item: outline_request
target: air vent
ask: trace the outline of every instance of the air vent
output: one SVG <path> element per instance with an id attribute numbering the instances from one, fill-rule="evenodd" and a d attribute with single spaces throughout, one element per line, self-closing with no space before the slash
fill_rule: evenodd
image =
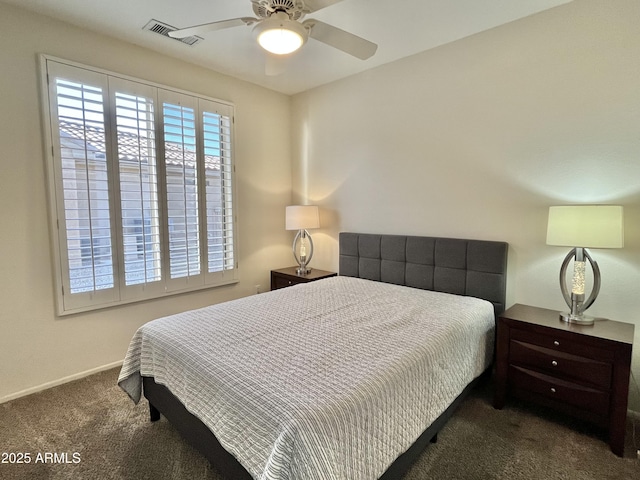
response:
<path id="1" fill-rule="evenodd" d="M 192 46 L 198 43 L 203 39 L 199 37 L 195 36 L 190 36 L 183 38 L 173 38 L 169 36 L 169 32 L 174 31 L 179 29 L 174 27 L 156 20 L 152 18 L 143 28 L 143 30 L 147 30 L 166 37 L 180 42 L 188 45 Z"/>

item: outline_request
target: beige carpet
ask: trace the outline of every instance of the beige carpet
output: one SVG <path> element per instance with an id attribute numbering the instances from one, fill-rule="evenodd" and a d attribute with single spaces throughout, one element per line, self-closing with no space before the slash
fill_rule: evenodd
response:
<path id="1" fill-rule="evenodd" d="M 0 451 L 5 461 L 16 461 L 21 453 L 29 453 L 30 463 L 14 464 L 0 463 L 0 479 L 204 479 L 221 480 L 207 461 L 183 441 L 166 420 L 150 424 L 146 401 L 136 407 L 116 385 L 118 370 L 111 370 L 81 380 L 0 405 Z M 626 455 L 621 459 L 611 453 L 601 434 L 581 423 L 566 420 L 559 416 L 511 402 L 501 412 L 491 407 L 491 382 L 477 388 L 440 433 L 437 443 L 429 445 L 407 476 L 406 480 L 439 479 L 513 479 L 640 480 L 640 461 L 636 458 L 631 419 L 628 424 Z M 636 424 L 636 437 L 640 437 L 640 421 Z"/>

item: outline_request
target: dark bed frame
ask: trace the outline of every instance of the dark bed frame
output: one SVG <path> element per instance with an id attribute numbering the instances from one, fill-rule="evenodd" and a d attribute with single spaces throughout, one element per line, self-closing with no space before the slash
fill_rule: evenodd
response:
<path id="1" fill-rule="evenodd" d="M 505 242 L 428 237 L 348 233 L 342 232 L 340 236 L 339 274 L 343 275 L 443 292 L 478 297 L 492 302 L 496 316 L 505 310 L 506 280 L 508 246 Z M 143 377 L 143 392 L 149 403 L 151 421 L 158 421 L 162 413 L 183 437 L 204 455 L 224 478 L 236 480 L 252 480 L 251 476 L 231 453 L 225 450 L 212 432 L 196 417 L 190 413 L 166 387 L 155 382 L 152 377 Z M 429 442 L 437 441 L 437 434 L 467 395 L 484 375 L 471 382 L 443 413 L 430 425 L 407 451 L 398 457 L 380 479 L 387 480 L 402 478 Z"/>

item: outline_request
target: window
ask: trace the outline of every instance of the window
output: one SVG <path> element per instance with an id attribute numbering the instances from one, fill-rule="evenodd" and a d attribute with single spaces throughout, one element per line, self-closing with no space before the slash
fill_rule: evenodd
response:
<path id="1" fill-rule="evenodd" d="M 56 260 L 56 284 L 59 314 L 72 313 L 238 281 L 234 227 L 232 139 L 234 109 L 228 104 L 45 56 L 42 60 L 46 90 L 45 120 L 51 156 L 47 159 Z"/>

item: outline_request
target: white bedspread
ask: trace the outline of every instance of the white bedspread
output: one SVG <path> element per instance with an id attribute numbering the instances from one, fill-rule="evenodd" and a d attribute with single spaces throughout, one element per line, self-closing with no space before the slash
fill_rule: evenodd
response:
<path id="1" fill-rule="evenodd" d="M 333 277 L 155 320 L 141 327 L 132 339 L 118 382 L 137 404 L 141 397 L 141 376 L 153 376 L 157 382 L 164 385 L 216 435 L 222 445 L 237 458 L 255 479 L 292 480 L 320 479 L 369 480 L 378 478 L 480 373 L 489 365 L 493 350 L 494 314 L 492 304 L 483 300 L 414 289 L 347 277 Z"/>

